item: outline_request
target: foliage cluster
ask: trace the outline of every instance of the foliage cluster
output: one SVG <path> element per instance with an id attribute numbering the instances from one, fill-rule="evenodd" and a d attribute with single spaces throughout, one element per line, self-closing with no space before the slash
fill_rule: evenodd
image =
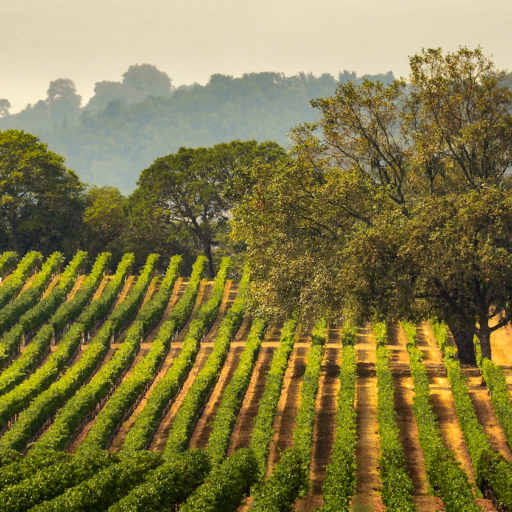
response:
<path id="1" fill-rule="evenodd" d="M 0 492 L 0 510 L 7 512 L 20 512 L 28 510 L 44 501 L 48 501 L 62 494 L 68 489 L 76 486 L 85 480 L 93 477 L 104 468 L 118 461 L 118 456 L 108 452 L 99 452 L 83 457 L 74 457 L 67 461 L 58 462 L 52 465 L 50 470 L 43 470 L 28 478 L 14 485 L 6 487 Z M 46 454 L 41 454 L 40 457 L 46 457 Z"/>
<path id="2" fill-rule="evenodd" d="M 356 466 L 355 451 L 357 442 L 355 401 L 357 373 L 355 347 L 354 349 L 355 335 L 353 326 L 347 325 L 347 329 L 343 328 L 342 337 L 343 348 L 342 353 L 342 361 L 340 369 L 340 388 L 337 399 L 337 407 L 335 440 L 331 453 L 330 462 L 326 468 L 326 474 L 323 487 L 324 510 L 328 512 L 348 512 L 350 508 L 350 499 L 356 492 Z"/>
<path id="3" fill-rule="evenodd" d="M 210 470 L 210 465 L 207 455 L 201 450 L 190 450 L 176 456 L 172 461 L 164 463 L 151 473 L 147 475 L 145 481 L 136 487 L 121 500 L 109 508 L 109 512 L 144 512 L 148 510 L 157 511 L 164 511 L 176 506 L 184 501 L 204 480 Z"/>
<path id="4" fill-rule="evenodd" d="M 258 465 L 254 454 L 250 448 L 241 448 L 221 464 L 215 466 L 204 482 L 189 498 L 180 508 L 180 512 L 190 512 L 198 510 L 205 512 L 235 512 L 252 485 L 258 479 Z"/>
<path id="5" fill-rule="evenodd" d="M 37 252 L 33 251 L 26 254 L 17 266 L 15 271 L 10 275 L 8 280 L 4 283 L 0 289 L 0 308 L 4 308 L 17 294 L 19 292 L 30 275 L 41 263 L 42 259 L 42 255 Z"/>
<path id="6" fill-rule="evenodd" d="M 422 352 L 416 346 L 416 327 L 412 324 L 404 324 L 403 327 L 407 337 L 407 348 L 410 358 L 411 375 L 413 379 L 415 393 L 413 404 L 413 408 L 419 432 L 419 440 L 425 459 L 427 478 L 431 491 L 442 499 L 445 509 L 450 512 L 464 510 L 477 512 L 481 509 L 475 503 L 468 477 L 457 463 L 452 452 L 445 448 L 438 428 L 437 421 L 430 399 L 429 382 L 427 372 L 422 362 Z"/>
<path id="7" fill-rule="evenodd" d="M 69 462 L 72 456 L 66 452 L 59 452 L 51 451 L 46 453 L 41 453 L 36 457 L 31 456 L 31 454 L 27 457 L 22 457 L 10 464 L 4 466 L 0 469 L 1 479 L 0 488 L 2 489 L 19 483 L 24 480 L 33 476 L 39 471 L 46 468 L 62 462 Z"/>
<path id="8" fill-rule="evenodd" d="M 250 286 L 249 277 L 249 272 L 246 270 L 240 284 L 237 296 L 232 306 L 222 320 L 216 335 L 213 349 L 204 366 L 195 378 L 176 415 L 166 443 L 164 457 L 169 461 L 175 454 L 186 450 L 197 421 L 198 416 L 206 402 L 219 376 L 228 353 L 233 338 L 242 323 L 245 313 L 245 305 Z"/>
<path id="9" fill-rule="evenodd" d="M 7 274 L 16 267 L 17 262 L 18 258 L 17 253 L 13 251 L 7 251 L 2 253 L 0 257 L 0 279 L 4 279 Z"/>
<path id="10" fill-rule="evenodd" d="M 312 346 L 308 353 L 306 368 L 302 381 L 300 407 L 296 419 L 296 426 L 293 438 L 293 447 L 282 452 L 278 463 L 264 485 L 255 496 L 253 510 L 261 512 L 282 512 L 291 511 L 296 498 L 305 496 L 309 488 L 309 471 L 313 441 L 313 430 L 315 422 L 315 409 L 325 344 L 327 337 L 327 318 L 322 318 L 315 326 L 311 338 Z"/>
<path id="11" fill-rule="evenodd" d="M 77 251 L 84 207 L 83 198 L 85 186 L 74 172 L 64 167 L 64 157 L 48 150 L 46 145 L 41 143 L 37 137 L 31 134 L 15 130 L 0 131 L 0 170 L 2 178 L 0 185 L 0 195 L 2 199 L 2 210 L 0 214 L 0 251 L 16 251 L 20 256 L 35 249 L 47 256 L 57 250 L 68 256 Z"/>
<path id="12" fill-rule="evenodd" d="M 242 178 L 246 191 L 234 213 L 236 235 L 247 243 L 247 258 L 251 267 L 258 310 L 283 318 L 296 310 L 304 319 L 329 312 L 335 317 L 341 311 L 361 322 L 403 319 L 417 321 L 435 314 L 463 333 L 466 343 L 457 341 L 461 360 L 474 365 L 473 334 L 479 336 L 484 357 L 490 358 L 490 333 L 508 322 L 511 316 L 512 244 L 512 201 L 509 170 L 512 162 L 512 90 L 508 87 L 505 72 L 497 70 L 481 50 L 462 49 L 444 55 L 440 49 L 427 49 L 410 58 L 411 73 L 409 82 L 400 79 L 387 86 L 377 82 L 339 84 L 333 96 L 311 101 L 322 115 L 317 123 L 303 123 L 290 133 L 295 143 L 291 155 L 273 164 L 255 163 Z"/>
<path id="13" fill-rule="evenodd" d="M 150 472 L 162 464 L 162 458 L 158 453 L 147 451 L 135 452 L 128 458 L 100 469 L 90 478 L 70 488 L 50 501 L 46 501 L 33 508 L 34 511 L 61 512 L 73 510 L 77 512 L 96 511 L 104 511 L 117 502 L 142 482 Z"/>
<path id="14" fill-rule="evenodd" d="M 126 437 L 122 453 L 128 453 L 134 450 L 141 450 L 147 447 L 167 407 L 179 390 L 186 378 L 195 360 L 199 347 L 200 342 L 218 313 L 221 303 L 230 263 L 229 259 L 225 259 L 215 280 L 214 288 L 206 304 L 201 307 L 197 318 L 192 321 L 182 344 L 182 349 L 179 355 L 173 362 L 167 373 L 154 388 L 144 408 L 137 417 L 134 425 Z M 169 319 L 159 332 L 165 336 L 170 337 L 183 327 L 192 312 L 198 292 L 200 278 L 204 269 L 205 259 L 200 257 L 196 264 L 186 293 L 171 313 Z M 172 316 L 175 311 L 178 317 Z"/>

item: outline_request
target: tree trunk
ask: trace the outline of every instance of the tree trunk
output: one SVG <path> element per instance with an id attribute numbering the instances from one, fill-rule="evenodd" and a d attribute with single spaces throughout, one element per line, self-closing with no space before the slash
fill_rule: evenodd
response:
<path id="1" fill-rule="evenodd" d="M 468 329 L 460 327 L 452 321 L 447 321 L 447 323 L 453 336 L 458 352 L 458 357 L 461 364 L 464 364 L 476 366 L 476 358 L 473 340 L 474 336 L 473 332 Z"/>
<path id="2" fill-rule="evenodd" d="M 486 330 L 484 331 L 481 329 L 479 334 L 478 335 L 479 340 L 481 345 L 482 359 L 487 358 L 492 361 L 491 347 L 490 340 L 491 332 Z"/>
<path id="3" fill-rule="evenodd" d="M 203 249 L 208 260 L 208 266 L 207 270 L 208 274 L 208 277 L 212 279 L 215 277 L 215 271 L 214 267 L 212 254 L 211 250 L 211 246 L 208 241 L 203 240 Z"/>

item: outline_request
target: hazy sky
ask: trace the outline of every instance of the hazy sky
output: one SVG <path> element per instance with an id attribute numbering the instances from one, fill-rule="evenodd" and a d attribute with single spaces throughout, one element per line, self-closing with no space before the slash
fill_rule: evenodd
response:
<path id="1" fill-rule="evenodd" d="M 318 74 L 325 72 L 335 74 L 344 69 L 353 70 L 360 74 L 393 71 L 397 77 L 408 74 L 408 57 L 424 47 L 440 47 L 455 51 L 461 44 L 472 48 L 480 44 L 488 55 L 492 54 L 499 68 L 512 69 L 512 0 L 157 0 L 0 0 L 0 98 L 8 98 L 13 107 L 12 113 L 45 97 L 50 80 L 65 76 L 75 81 L 78 91 L 86 100 L 92 95 L 95 81 L 119 80 L 130 64 L 149 63 L 168 73 L 175 85 L 207 82 L 211 74 L 219 73 L 237 76 L 254 71 L 281 71 L 289 75 L 302 71 Z"/>

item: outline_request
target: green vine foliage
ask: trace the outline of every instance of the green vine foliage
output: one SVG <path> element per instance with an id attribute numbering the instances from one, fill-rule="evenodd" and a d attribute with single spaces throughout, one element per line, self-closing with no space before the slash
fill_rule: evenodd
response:
<path id="1" fill-rule="evenodd" d="M 47 297 L 40 301 L 20 318 L 18 324 L 7 333 L 0 342 L 0 366 L 4 366 L 15 354 L 19 348 L 24 335 L 37 329 L 53 315 L 59 306 L 63 303 L 87 261 L 87 253 L 79 251 L 64 271 L 58 284 Z M 11 389 L 29 372 L 38 364 L 44 353 L 48 351 L 53 335 L 53 328 L 49 337 L 47 333 L 36 333 L 36 340 L 29 345 L 28 350 L 15 361 L 13 370 L 3 373 L 0 377 L 0 395 L 4 394 Z"/>
<path id="2" fill-rule="evenodd" d="M 46 501 L 33 508 L 33 512 L 60 512 L 71 511 L 75 512 L 104 511 L 124 497 L 133 489 L 146 479 L 148 474 L 162 464 L 162 458 L 158 453 L 147 451 L 142 451 L 133 454 L 117 464 L 111 464 L 103 468 L 92 477 L 73 487 L 68 489 L 62 494 L 50 501 Z"/>
<path id="3" fill-rule="evenodd" d="M 508 462 L 501 454 L 492 450 L 488 438 L 479 422 L 474 406 L 467 387 L 467 380 L 460 367 L 460 363 L 455 359 L 456 349 L 448 344 L 448 327 L 443 323 L 431 321 L 433 333 L 444 355 L 444 362 L 450 382 L 457 415 L 472 462 L 477 484 L 482 490 L 486 483 L 492 490 L 498 501 L 508 509 L 512 509 L 512 463 Z M 495 375 L 491 373 L 494 364 L 486 358 L 481 365 L 488 370 L 487 375 L 491 381 L 486 381 L 492 393 L 493 406 L 496 411 L 495 399 L 492 386 L 496 383 Z M 506 397 L 509 405 L 510 400 L 505 382 Z M 486 378 L 486 372 L 484 369 L 484 378 Z"/>
<path id="4" fill-rule="evenodd" d="M 264 486 L 257 490 L 253 507 L 254 511 L 263 512 L 280 512 L 291 511 L 295 500 L 306 495 L 309 488 L 309 471 L 313 438 L 313 431 L 315 420 L 315 408 L 325 344 L 327 337 L 327 319 L 323 318 L 315 325 L 311 338 L 312 346 L 308 354 L 306 368 L 302 383 L 300 407 L 297 416 L 293 448 L 283 451 L 279 462 L 266 482 Z"/>
<path id="5" fill-rule="evenodd" d="M 106 317 L 110 312 L 132 268 L 135 258 L 133 253 L 126 253 L 123 257 L 116 270 L 115 276 L 108 284 L 99 298 L 90 304 L 79 316 L 77 322 L 83 325 L 85 333 L 90 334 L 95 328 L 96 324 Z"/>
<path id="6" fill-rule="evenodd" d="M 380 438 L 381 456 L 379 460 L 379 474 L 382 485 L 381 493 L 383 502 L 389 510 L 408 512 L 417 511 L 413 501 L 414 486 L 407 472 L 405 461 L 405 453 L 399 439 L 399 432 L 396 422 L 396 413 L 394 407 L 394 390 L 393 377 L 389 365 L 389 352 L 386 345 L 387 341 L 387 327 L 385 323 L 375 323 L 373 327 L 377 344 L 377 351 L 376 368 L 378 391 L 378 407 L 377 411 L 379 425 L 378 430 Z"/>
<path id="7" fill-rule="evenodd" d="M 0 278 L 4 278 L 9 272 L 15 268 L 17 263 L 18 257 L 16 252 L 8 251 L 3 253 L 0 257 Z"/>
<path id="8" fill-rule="evenodd" d="M 18 484 L 23 480 L 30 478 L 40 471 L 51 466 L 64 462 L 68 462 L 72 459 L 72 455 L 66 452 L 57 451 L 42 452 L 36 456 L 31 452 L 25 457 L 20 458 L 10 464 L 0 468 L 0 489 Z"/>
<path id="9" fill-rule="evenodd" d="M 252 485 L 258 479 L 258 466 L 254 453 L 249 448 L 241 448 L 221 464 L 216 466 L 203 483 L 180 508 L 180 512 L 235 512 Z"/>
<path id="10" fill-rule="evenodd" d="M 407 348 L 410 358 L 411 373 L 414 381 L 415 393 L 413 408 L 419 431 L 419 441 L 424 454 L 427 477 L 431 490 L 442 499 L 445 509 L 450 512 L 469 511 L 477 511 L 482 510 L 475 503 L 468 477 L 457 463 L 452 452 L 444 447 L 437 423 L 437 419 L 430 401 L 430 392 L 427 372 L 422 362 L 422 353 L 416 346 L 416 327 L 412 324 L 402 324 L 407 337 Z"/>
<path id="11" fill-rule="evenodd" d="M 87 436 L 81 445 L 79 450 L 106 449 L 112 434 L 123 419 L 126 411 L 135 401 L 145 387 L 154 377 L 169 347 L 169 343 L 161 343 L 161 339 L 158 335 L 149 352 L 135 367 L 131 373 L 121 384 L 107 403 L 104 409 L 100 412 Z M 137 316 L 137 322 L 141 323 L 143 331 L 148 332 L 150 328 L 164 313 L 177 278 L 181 257 L 174 257 L 171 261 L 169 268 L 156 296 L 150 301 L 145 304 Z"/>
<path id="12" fill-rule="evenodd" d="M 76 486 L 82 482 L 94 477 L 94 475 L 112 464 L 117 463 L 119 459 L 115 454 L 107 452 L 99 452 L 82 457 L 74 457 L 69 461 L 52 464 L 51 469 L 41 471 L 17 484 L 4 488 L 0 493 L 0 511 L 5 512 L 21 512 L 26 511 L 44 501 L 48 501 L 62 494 L 68 489 Z"/>
<path id="13" fill-rule="evenodd" d="M 66 299 L 81 272 L 87 264 L 87 253 L 79 250 L 62 274 L 58 284 L 47 297 L 41 300 L 31 309 L 20 318 L 19 323 L 23 324 L 24 334 L 29 333 L 51 318 L 51 317 Z"/>
<path id="14" fill-rule="evenodd" d="M 249 288 L 249 273 L 247 268 L 241 280 L 238 294 L 232 306 L 221 322 L 214 344 L 213 350 L 202 369 L 195 378 L 174 420 L 164 451 L 164 457 L 168 460 L 172 459 L 174 455 L 187 449 L 199 414 L 215 384 L 221 371 L 226 358 L 233 338 L 242 323 L 245 313 L 245 306 Z"/>
<path id="15" fill-rule="evenodd" d="M 109 347 L 114 325 L 108 320 L 98 333 L 79 361 L 69 369 L 59 381 L 52 383 L 44 392 L 34 393 L 36 386 L 24 389 L 23 400 L 17 401 L 16 408 L 27 403 L 27 394 L 34 397 L 27 409 L 21 413 L 18 419 L 0 441 L 0 451 L 22 449 L 32 436 L 36 434 L 48 417 L 55 413 L 90 377 L 103 358 Z M 120 290 L 127 276 L 133 262 L 133 254 L 125 255 L 119 265 L 115 276 L 109 284 L 100 298 L 91 304 L 87 310 L 92 309 L 95 314 L 86 316 L 89 320 L 93 317 L 97 320 L 101 320 L 103 315 L 108 313 Z M 79 329 L 82 333 L 87 329 L 80 321 L 81 315 L 74 333 Z M 47 373 L 46 364 L 40 369 L 43 376 Z M 101 306 L 97 309 L 96 305 L 101 302 Z M 18 392 L 16 387 L 11 393 Z M 51 382 L 57 375 L 52 375 Z M 46 379 L 44 385 L 49 386 Z M 12 402 L 6 404 L 11 406 L 12 411 Z M 136 292 L 142 293 L 143 289 Z M 108 301 L 103 299 L 107 297 Z"/>
<path id="16" fill-rule="evenodd" d="M 323 488 L 324 511 L 333 512 L 350 512 L 350 499 L 356 492 L 356 466 L 355 451 L 357 443 L 355 402 L 357 373 L 355 345 L 355 329 L 348 325 L 342 331 L 343 348 L 342 353 L 342 362 L 340 370 L 340 389 L 338 394 L 337 407 L 335 440 L 331 454 L 330 461 L 327 467 Z"/>
<path id="17" fill-rule="evenodd" d="M 268 321 L 263 318 L 256 318 L 253 322 L 251 329 L 238 365 L 231 380 L 223 393 L 221 402 L 213 421 L 212 431 L 205 451 L 214 465 L 219 464 L 224 460 L 228 449 L 231 436 L 241 406 L 252 375 L 261 344 L 268 327 Z"/>
<path id="18" fill-rule="evenodd" d="M 189 329 L 183 341 L 181 352 L 175 360 L 167 373 L 154 388 L 144 408 L 137 417 L 134 425 L 126 437 L 122 453 L 128 453 L 134 450 L 142 450 L 148 445 L 158 425 L 167 405 L 174 397 L 187 377 L 199 349 L 200 342 L 217 315 L 221 304 L 230 264 L 229 258 L 224 258 L 216 278 L 213 291 L 207 302 L 200 310 L 197 318 L 190 323 Z M 185 294 L 181 301 L 176 305 L 177 316 L 173 317 L 174 309 L 169 319 L 163 327 L 168 336 L 173 334 L 184 325 L 192 312 L 197 295 L 197 289 L 204 267 L 204 260 L 202 259 L 196 263 L 189 287 L 191 291 L 189 295 Z"/>
<path id="19" fill-rule="evenodd" d="M 178 455 L 172 461 L 163 464 L 146 476 L 144 483 L 137 486 L 118 502 L 109 508 L 109 512 L 127 512 L 168 511 L 185 501 L 192 492 L 203 483 L 211 468 L 207 455 L 201 450 L 191 450 Z"/>
<path id="20" fill-rule="evenodd" d="M 79 289 L 71 300 L 61 305 L 57 311 L 51 318 L 49 322 L 53 327 L 55 335 L 62 333 L 68 324 L 74 320 L 84 309 L 92 298 L 98 288 L 111 260 L 111 254 L 106 252 L 98 255 L 91 271 L 84 281 Z M 119 282 L 118 276 L 121 272 L 123 276 L 130 267 L 129 265 L 124 265 L 119 268 L 113 281 L 115 283 Z M 132 258 L 128 258 L 128 262 Z"/>
<path id="21" fill-rule="evenodd" d="M 112 357 L 98 372 L 87 385 L 81 387 L 59 412 L 52 426 L 36 443 L 36 449 L 64 449 L 70 434 L 74 433 L 82 421 L 110 391 L 132 362 L 139 348 L 144 332 L 144 324 L 137 318 L 127 332 L 126 337 Z M 158 259 L 150 255 L 144 268 L 136 284 L 132 289 L 125 301 L 115 309 L 108 322 L 111 326 L 111 335 L 115 332 L 114 321 L 118 326 L 126 323 L 127 319 L 133 314 L 133 310 L 141 303 L 155 271 Z M 103 359 L 110 346 L 110 340 L 106 340 L 107 342 L 100 345 L 94 361 Z M 127 301 L 130 307 L 123 307 Z"/>
<path id="22" fill-rule="evenodd" d="M 0 311 L 0 334 L 4 333 L 14 326 L 26 312 L 36 305 L 41 297 L 52 278 L 57 272 L 65 261 L 62 253 L 56 252 L 49 257 L 43 265 L 41 271 L 37 274 L 29 287 L 24 291 L 14 300 Z"/>
<path id="23" fill-rule="evenodd" d="M 21 289 L 26 281 L 34 270 L 41 264 L 43 257 L 39 252 L 31 251 L 25 255 L 16 268 L 14 272 L 10 275 L 8 279 L 0 288 L 0 309 L 4 308 L 16 295 Z"/>
<path id="24" fill-rule="evenodd" d="M 512 405 L 505 375 L 502 369 L 490 360 L 486 358 L 482 362 L 483 376 L 491 394 L 491 399 L 495 413 L 505 433 L 509 446 L 512 446 Z"/>
<path id="25" fill-rule="evenodd" d="M 267 377 L 264 391 L 260 401 L 258 413 L 254 421 L 255 424 L 251 439 L 250 447 L 253 451 L 256 457 L 258 468 L 258 480 L 262 481 L 264 477 L 266 469 L 266 465 L 269 449 L 269 444 L 273 435 L 273 424 L 282 387 L 285 372 L 288 366 L 288 362 L 295 343 L 295 334 L 297 322 L 293 319 L 286 321 L 281 331 L 279 347 L 275 350 Z"/>

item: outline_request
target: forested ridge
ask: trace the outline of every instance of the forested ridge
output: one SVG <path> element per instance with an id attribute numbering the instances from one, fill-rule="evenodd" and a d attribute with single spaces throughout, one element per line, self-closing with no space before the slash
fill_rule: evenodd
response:
<path id="1" fill-rule="evenodd" d="M 303 73 L 288 77 L 281 73 L 248 73 L 239 78 L 219 74 L 213 75 L 205 86 L 196 84 L 174 88 L 169 77 L 152 66 L 144 64 L 129 67 L 121 82 L 97 82 L 94 95 L 85 106 L 81 107 L 81 99 L 70 79 L 59 79 L 51 82 L 46 99 L 28 106 L 18 114 L 0 116 L 0 129 L 23 129 L 39 136 L 42 142 L 49 144 L 49 148 L 65 157 L 67 166 L 77 172 L 81 180 L 90 184 L 115 186 L 125 194 L 133 192 L 141 170 L 149 166 L 155 158 L 177 151 L 179 147 L 205 147 L 235 139 L 264 141 L 273 140 L 286 147 L 290 144 L 286 136 L 287 132 L 300 122 L 315 121 L 318 115 L 310 106 L 310 99 L 331 96 L 335 90 L 337 81 L 359 83 L 363 80 L 353 72 L 344 71 L 336 78 L 329 74 L 318 76 Z M 380 75 L 364 75 L 370 79 L 390 83 L 394 78 L 392 72 Z"/>

